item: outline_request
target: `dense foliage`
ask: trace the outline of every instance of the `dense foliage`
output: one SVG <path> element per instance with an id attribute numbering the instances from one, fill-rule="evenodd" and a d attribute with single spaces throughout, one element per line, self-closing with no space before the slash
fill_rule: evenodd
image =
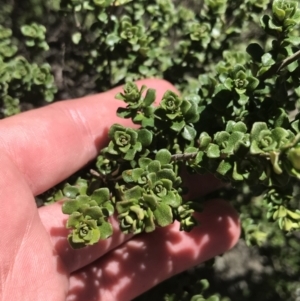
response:
<path id="1" fill-rule="evenodd" d="M 192 213 L 201 209 L 201 201 L 183 199 L 184 190 L 179 171 L 186 169 L 193 173 L 211 173 L 230 185 L 208 197 L 219 195 L 230 200 L 241 213 L 243 236 L 248 245 L 256 245 L 257 251 L 266 258 L 259 280 L 253 280 L 249 274 L 246 286 L 239 286 L 239 279 L 223 280 L 224 286 L 210 268 L 204 267 L 170 280 L 178 283 L 176 292 L 166 291 L 167 284 L 157 289 L 166 300 L 226 300 L 219 295 L 229 296 L 231 300 L 296 300 L 299 286 L 299 241 L 296 230 L 300 228 L 299 187 L 300 169 L 299 80 L 300 8 L 297 1 L 283 0 L 193 1 L 145 0 L 61 0 L 45 2 L 39 0 L 6 2 L 0 14 L 0 89 L 2 118 L 45 103 L 36 99 L 48 101 L 79 96 L 98 91 L 103 91 L 125 82 L 124 91 L 116 96 L 127 105 L 116 112 L 120 117 L 131 119 L 140 129 L 131 129 L 115 124 L 109 130 L 109 145 L 102 150 L 95 163 L 40 197 L 47 203 L 64 198 L 63 212 L 70 215 L 67 225 L 70 229 L 69 242 L 75 248 L 93 244 L 112 235 L 109 217 L 116 211 L 123 233 L 149 232 L 178 220 L 182 230 L 190 231 L 195 224 Z M 144 87 L 140 91 L 132 81 L 152 76 L 162 77 L 174 83 L 182 93 L 181 97 L 167 90 L 159 106 L 154 107 L 155 91 Z M 210 279 L 211 287 L 202 279 L 203 268 Z M 150 293 L 139 300 L 146 300 Z M 255 287 L 264 288 L 258 292 Z"/>

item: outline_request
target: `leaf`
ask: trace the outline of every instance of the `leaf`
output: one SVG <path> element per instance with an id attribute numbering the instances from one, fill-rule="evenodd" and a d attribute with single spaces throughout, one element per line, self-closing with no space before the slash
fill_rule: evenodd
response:
<path id="1" fill-rule="evenodd" d="M 251 142 L 250 150 L 250 154 L 254 155 L 264 153 L 263 149 L 262 151 L 261 149 L 258 145 L 257 141 L 255 140 Z"/>
<path id="2" fill-rule="evenodd" d="M 69 217 L 66 225 L 67 228 L 73 228 L 71 227 L 75 228 L 80 222 L 81 220 L 82 222 L 83 217 L 81 213 L 77 212 L 73 212 Z"/>
<path id="3" fill-rule="evenodd" d="M 220 174 L 224 176 L 225 175 L 232 169 L 232 163 L 228 162 L 229 161 L 222 160 L 219 165 L 216 171 Z"/>
<path id="4" fill-rule="evenodd" d="M 265 53 L 262 57 L 261 59 L 262 63 L 262 65 L 266 67 L 271 66 L 276 63 L 275 62 L 273 59 L 271 54 L 269 53 Z"/>
<path id="5" fill-rule="evenodd" d="M 119 36 L 114 33 L 109 33 L 111 34 L 108 34 L 105 40 L 106 44 L 109 46 L 113 46 L 119 42 L 120 40 Z"/>
<path id="6" fill-rule="evenodd" d="M 298 147 L 294 147 L 290 149 L 287 154 L 288 159 L 293 167 L 298 171 L 300 171 L 300 148 Z"/>
<path id="7" fill-rule="evenodd" d="M 145 96 L 143 103 L 143 105 L 144 107 L 149 106 L 155 101 L 156 97 L 156 90 L 152 89 L 148 89 Z"/>
<path id="8" fill-rule="evenodd" d="M 181 104 L 180 108 L 182 112 L 183 115 L 185 115 L 191 107 L 192 105 L 190 102 L 185 99 L 184 99 Z"/>
<path id="9" fill-rule="evenodd" d="M 272 7 L 272 11 L 274 15 L 279 21 L 283 21 L 286 15 L 285 11 L 284 10 L 280 8 L 278 3 L 280 3 L 280 2 L 275 0 L 273 3 Z"/>
<path id="10" fill-rule="evenodd" d="M 237 162 L 234 162 L 234 167 L 232 175 L 233 179 L 237 181 L 242 181 L 244 179 L 243 175 L 241 175 L 238 171 L 238 167 Z"/>
<path id="11" fill-rule="evenodd" d="M 299 66 L 298 61 L 294 61 L 294 62 L 288 64 L 287 67 L 288 71 L 290 72 L 294 72 L 298 67 Z"/>
<path id="12" fill-rule="evenodd" d="M 153 213 L 157 223 L 159 226 L 164 227 L 170 225 L 173 221 L 173 216 L 171 208 L 167 205 L 163 203 L 162 203 L 160 204 L 159 204 L 155 211 Z"/>
<path id="13" fill-rule="evenodd" d="M 144 212 L 144 211 L 139 205 L 135 205 L 130 207 L 130 211 L 134 212 L 135 213 L 138 220 L 143 220 L 145 215 Z"/>
<path id="14" fill-rule="evenodd" d="M 112 3 L 113 6 L 118 6 L 126 4 L 134 0 L 114 0 Z"/>
<path id="15" fill-rule="evenodd" d="M 77 187 L 69 185 L 68 183 L 64 188 L 63 191 L 64 195 L 69 198 L 73 199 L 78 195 L 79 191 Z"/>
<path id="16" fill-rule="evenodd" d="M 273 169 L 275 173 L 279 175 L 282 174 L 282 169 L 279 163 L 280 163 L 279 159 L 280 155 L 280 153 L 273 151 L 269 153 L 270 157 L 270 160 L 273 166 Z"/>
<path id="17" fill-rule="evenodd" d="M 157 208 L 158 202 L 158 198 L 153 194 L 143 194 L 143 199 L 145 204 L 153 211 Z"/>
<path id="18" fill-rule="evenodd" d="M 69 200 L 71 201 L 66 201 L 62 206 L 62 212 L 65 214 L 69 214 L 69 215 L 76 211 L 78 211 L 78 208 L 79 210 L 81 204 L 80 201 L 76 200 Z"/>
<path id="19" fill-rule="evenodd" d="M 94 191 L 91 196 L 91 199 L 96 201 L 98 205 L 100 205 L 108 201 L 109 199 L 109 193 L 110 195 L 109 189 L 105 187 L 106 188 L 101 188 Z"/>
<path id="20" fill-rule="evenodd" d="M 129 118 L 133 116 L 133 111 L 129 109 L 120 107 L 117 110 L 117 116 L 123 118 Z"/>
<path id="21" fill-rule="evenodd" d="M 247 78 L 248 82 L 249 82 L 247 86 L 247 89 L 250 90 L 254 90 L 259 84 L 259 80 L 256 78 L 252 76 L 251 76 Z"/>
<path id="22" fill-rule="evenodd" d="M 167 205 L 171 207 L 176 208 L 180 206 L 182 202 L 182 200 L 178 193 L 177 192 L 169 191 L 169 193 L 164 197 L 163 198 L 162 202 Z"/>
<path id="23" fill-rule="evenodd" d="M 125 200 L 129 200 L 134 199 L 139 200 L 137 199 L 141 198 L 143 192 L 143 188 L 142 188 L 139 186 L 135 186 L 131 188 L 127 190 L 126 190 L 124 194 Z"/>
<path id="24" fill-rule="evenodd" d="M 201 279 L 199 282 L 200 285 L 201 283 L 202 289 L 203 291 L 207 290 L 209 288 L 209 284 L 208 280 L 204 279 Z"/>
<path id="25" fill-rule="evenodd" d="M 99 226 L 98 226 L 100 233 L 100 239 L 103 240 L 109 238 L 113 233 L 113 229 L 112 225 L 108 222 L 104 222 Z"/>
<path id="26" fill-rule="evenodd" d="M 144 169 L 151 163 L 149 162 L 153 162 L 152 161 L 150 158 L 142 157 L 144 158 L 140 158 L 138 161 L 140 167 Z"/>
<path id="27" fill-rule="evenodd" d="M 195 131 L 194 127 L 187 125 L 185 125 L 181 134 L 183 138 L 189 141 L 190 141 L 194 140 L 197 134 L 196 129 Z"/>
<path id="28" fill-rule="evenodd" d="M 219 131 L 221 132 L 217 132 L 214 136 L 214 142 L 220 146 L 224 143 L 226 143 L 228 140 L 230 136 L 230 134 L 228 132 L 224 131 Z"/>
<path id="29" fill-rule="evenodd" d="M 155 229 L 154 217 L 153 213 L 149 208 L 147 211 L 147 216 L 144 220 L 145 226 L 145 231 L 146 233 L 153 232 Z"/>
<path id="30" fill-rule="evenodd" d="M 261 62 L 261 59 L 264 54 L 264 51 L 261 46 L 257 43 L 250 43 L 246 49 L 247 53 L 251 55 L 252 59 L 257 62 Z"/>
<path id="31" fill-rule="evenodd" d="M 207 157 L 212 158 L 219 158 L 220 156 L 220 150 L 218 145 L 211 143 L 208 147 L 206 151 Z"/>
<path id="32" fill-rule="evenodd" d="M 185 124 L 185 121 L 183 120 L 179 121 L 173 121 L 172 124 L 171 129 L 175 131 L 176 132 L 180 132 L 183 128 Z"/>
<path id="33" fill-rule="evenodd" d="M 300 37 L 298 36 L 289 36 L 288 38 L 284 39 L 283 43 L 284 42 L 287 42 L 289 44 L 293 44 L 291 45 L 298 46 L 300 43 Z"/>
<path id="34" fill-rule="evenodd" d="M 161 162 L 157 160 L 153 160 L 152 163 L 151 161 L 147 168 L 147 171 L 150 173 L 157 173 L 161 168 Z"/>
<path id="35" fill-rule="evenodd" d="M 98 206 L 95 206 L 88 208 L 85 210 L 84 211 L 84 215 L 87 216 L 91 217 L 93 219 L 98 220 L 100 218 L 104 216 L 102 211 L 100 207 Z"/>
<path id="36" fill-rule="evenodd" d="M 138 141 L 144 146 L 149 146 L 151 144 L 153 135 L 151 134 L 153 133 L 146 129 L 142 129 L 138 130 Z"/>
<path id="37" fill-rule="evenodd" d="M 111 216 L 114 212 L 114 207 L 112 203 L 113 202 L 107 202 L 103 204 L 102 205 L 102 211 L 106 217 Z"/>
<path id="38" fill-rule="evenodd" d="M 136 204 L 137 202 L 136 200 L 132 199 L 128 200 L 126 200 L 117 202 L 116 205 L 116 209 L 118 213 L 118 214 L 122 214 L 127 212 L 130 208 L 132 206 Z"/>
<path id="39" fill-rule="evenodd" d="M 134 159 L 136 152 L 136 150 L 134 149 L 128 149 L 126 153 L 125 154 L 124 159 L 130 161 Z"/>
<path id="40" fill-rule="evenodd" d="M 233 132 L 230 136 L 228 140 L 227 147 L 221 151 L 223 152 L 221 153 L 233 154 L 238 148 L 241 144 L 245 135 L 244 133 L 240 132 Z M 248 144 L 250 144 L 249 142 Z"/>
<path id="41" fill-rule="evenodd" d="M 107 23 L 108 21 L 108 14 L 104 11 L 103 11 L 99 13 L 97 17 L 98 20 L 104 23 Z"/>
<path id="42" fill-rule="evenodd" d="M 172 156 L 170 152 L 166 149 L 162 149 L 158 151 L 155 156 L 155 160 L 158 160 L 162 165 L 170 163 Z"/>
<path id="43" fill-rule="evenodd" d="M 233 125 L 232 132 L 236 132 L 236 131 L 240 132 L 245 133 L 247 132 L 247 128 L 246 124 L 240 121 L 234 124 Z"/>
<path id="44" fill-rule="evenodd" d="M 80 40 L 81 42 L 82 34 L 79 32 L 75 32 L 77 33 L 72 34 L 72 41 L 75 45 L 79 44 Z"/>
<path id="45" fill-rule="evenodd" d="M 73 240 L 73 236 L 74 235 L 70 234 L 68 236 L 68 241 L 70 245 L 73 249 L 77 249 L 84 248 L 86 246 L 85 243 L 81 242 L 82 243 L 75 243 Z"/>
<path id="46" fill-rule="evenodd" d="M 255 122 L 252 127 L 250 135 L 252 141 L 253 140 L 258 140 L 259 136 L 261 131 L 266 130 L 268 130 L 267 124 L 263 122 Z"/>
<path id="47" fill-rule="evenodd" d="M 154 118 L 152 118 L 144 117 L 142 120 L 142 126 L 145 127 L 154 127 Z"/>
<path id="48" fill-rule="evenodd" d="M 138 180 L 144 172 L 145 171 L 141 168 L 136 168 L 132 170 L 132 177 L 133 181 L 137 182 Z"/>
<path id="49" fill-rule="evenodd" d="M 209 133 L 203 132 L 200 134 L 199 141 L 199 149 L 204 150 L 207 148 L 210 143 L 212 139 L 211 138 L 208 134 Z"/>
<path id="50" fill-rule="evenodd" d="M 164 169 L 162 170 L 161 170 L 156 174 L 157 178 L 157 181 L 163 179 L 168 179 L 172 181 L 173 183 L 176 179 L 176 177 L 174 172 L 172 171 L 174 170 Z"/>

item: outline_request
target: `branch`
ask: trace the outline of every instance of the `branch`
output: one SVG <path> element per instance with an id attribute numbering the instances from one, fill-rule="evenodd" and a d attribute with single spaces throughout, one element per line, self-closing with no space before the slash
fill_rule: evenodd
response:
<path id="1" fill-rule="evenodd" d="M 197 156 L 198 152 L 193 152 L 191 153 L 175 154 L 171 156 L 171 160 L 174 161 L 184 160 L 193 159 Z"/>
<path id="2" fill-rule="evenodd" d="M 300 50 L 294 53 L 294 54 L 280 62 L 275 64 L 267 71 L 257 78 L 261 79 L 259 80 L 264 80 L 275 74 L 276 74 L 285 67 L 290 64 L 299 59 L 300 59 Z"/>

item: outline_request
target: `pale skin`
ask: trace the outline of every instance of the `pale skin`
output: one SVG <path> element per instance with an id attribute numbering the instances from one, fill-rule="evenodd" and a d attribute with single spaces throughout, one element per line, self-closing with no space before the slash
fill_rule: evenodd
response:
<path id="1" fill-rule="evenodd" d="M 67 216 L 61 212 L 61 202 L 37 209 L 34 197 L 63 180 L 92 160 L 107 141 L 107 130 L 115 121 L 126 126 L 132 126 L 129 120 L 120 119 L 114 115 L 117 108 L 123 103 L 114 99 L 114 95 L 122 89 L 118 88 L 108 92 L 74 100 L 59 102 L 40 109 L 30 111 L 0 121 L 0 164 L 1 168 L 0 187 L 0 230 L 0 300 L 47 301 L 129 301 L 160 282 L 176 274 L 227 250 L 234 246 L 240 234 L 240 229 L 238 215 L 231 206 L 221 199 L 208 202 L 203 212 L 196 217 L 202 224 L 189 233 L 179 232 L 177 223 L 157 230 L 151 234 L 125 235 L 118 230 L 117 223 L 113 220 L 115 230 L 112 237 L 95 245 L 79 250 L 72 250 L 66 240 L 68 232 L 65 228 Z M 189 184 L 191 197 L 201 196 L 217 187 L 219 183 L 211 177 L 193 177 L 185 175 L 185 182 Z M 176 91 L 172 85 L 162 80 L 153 79 L 138 82 L 139 87 L 143 84 L 156 89 L 158 101 L 167 89 Z"/>

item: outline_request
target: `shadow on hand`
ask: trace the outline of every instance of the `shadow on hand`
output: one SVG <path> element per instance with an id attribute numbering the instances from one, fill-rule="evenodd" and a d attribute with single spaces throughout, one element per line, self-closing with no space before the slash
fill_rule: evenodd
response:
<path id="1" fill-rule="evenodd" d="M 143 234 L 136 236 L 119 247 L 104 256 L 87 267 L 79 271 L 71 277 L 68 301 L 92 301 L 96 300 L 107 301 L 125 301 L 130 300 L 166 279 L 212 257 L 224 252 L 232 247 L 238 239 L 239 233 L 239 221 L 236 213 L 226 202 L 219 200 L 215 200 L 208 203 L 205 208 L 204 212 L 197 216 L 201 225 L 188 233 L 178 231 L 179 223 L 174 223 L 168 227 L 158 229 L 154 232 L 149 234 Z"/>

